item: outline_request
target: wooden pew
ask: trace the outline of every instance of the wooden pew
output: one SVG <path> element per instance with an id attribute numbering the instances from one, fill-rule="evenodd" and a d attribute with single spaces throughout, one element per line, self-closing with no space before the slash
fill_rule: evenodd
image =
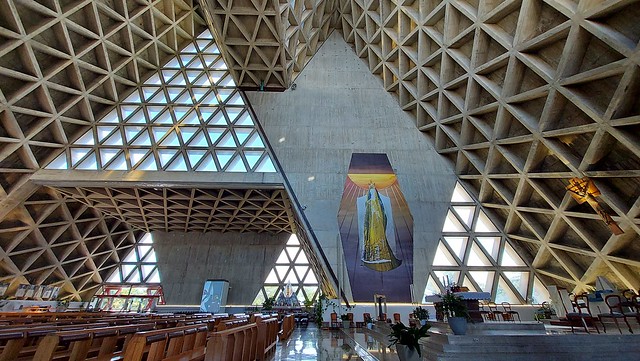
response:
<path id="1" fill-rule="evenodd" d="M 179 361 L 196 360 L 202 360 L 205 354 L 205 350 L 208 331 L 206 325 L 189 325 L 159 330 L 136 333 L 132 338 L 125 348 L 124 355 L 124 361 L 138 361 L 143 360 L 146 353 L 146 361 L 158 361 L 163 360 L 168 361 L 181 360 Z"/>
<path id="2" fill-rule="evenodd" d="M 63 331 L 46 335 L 38 345 L 35 353 L 33 356 L 33 361 L 48 361 L 62 359 L 70 361 L 93 360 L 110 360 L 115 356 L 120 356 L 128 341 L 136 332 L 153 330 L 154 324 L 149 322 L 148 324 L 143 324 L 116 326 L 69 331 Z"/>
<path id="3" fill-rule="evenodd" d="M 217 331 L 221 331 L 231 329 L 249 324 L 249 323 L 248 319 L 231 319 L 233 320 L 222 321 L 217 325 L 216 330 Z"/>
<path id="4" fill-rule="evenodd" d="M 277 344 L 279 328 L 279 324 L 277 316 L 275 317 L 266 316 L 263 320 L 262 316 L 257 316 L 255 319 L 258 330 L 257 335 L 255 359 L 259 361 L 265 360 L 266 356 L 274 352 Z"/>
<path id="5" fill-rule="evenodd" d="M 83 330 L 89 328 L 96 327 L 108 327 L 109 323 L 94 323 L 92 324 L 66 325 L 62 326 L 41 324 L 27 327 L 23 325 L 14 325 L 12 329 L 5 329 L 0 331 L 0 361 L 14 360 L 21 357 L 33 356 L 36 350 L 36 346 L 46 335 L 61 331 Z"/>
<path id="6" fill-rule="evenodd" d="M 284 316 L 282 323 L 282 329 L 279 335 L 281 341 L 289 338 L 293 332 L 295 328 L 295 319 L 293 314 L 289 314 L 289 315 Z"/>
<path id="7" fill-rule="evenodd" d="M 257 324 L 253 323 L 217 332 L 214 332 L 207 343 L 205 361 L 251 361 L 255 359 L 257 347 L 258 332 L 258 328 Z"/>

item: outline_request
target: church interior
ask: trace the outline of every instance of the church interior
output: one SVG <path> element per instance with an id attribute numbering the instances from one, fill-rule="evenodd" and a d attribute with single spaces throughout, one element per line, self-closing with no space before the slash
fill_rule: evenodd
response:
<path id="1" fill-rule="evenodd" d="M 399 322 L 420 330 L 419 308 L 428 310 L 430 333 L 420 343 L 416 360 L 581 359 L 585 354 L 609 352 L 624 360 L 640 351 L 640 133 L 640 1 L 629 0 L 0 0 L 0 359 L 76 360 L 118 357 L 128 360 L 198 359 L 215 360 L 408 360 L 385 339 Z M 452 334 L 455 300 L 464 306 L 468 336 Z M 497 352 L 493 346 L 514 335 L 523 336 Z M 309 341 L 321 352 L 305 355 Z M 44 330 L 36 336 L 28 333 L 29 326 Z M 257 344 L 237 349 L 252 338 Z"/>

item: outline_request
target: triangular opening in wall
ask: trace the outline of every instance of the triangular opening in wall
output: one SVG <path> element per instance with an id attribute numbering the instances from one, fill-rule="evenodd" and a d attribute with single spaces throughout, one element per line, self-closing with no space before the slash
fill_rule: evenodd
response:
<path id="1" fill-rule="evenodd" d="M 495 271 L 469 271 L 469 275 L 478 286 L 482 292 L 492 292 L 495 273 Z"/>
<path id="2" fill-rule="evenodd" d="M 425 296 L 427 296 L 439 294 L 442 292 L 440 286 L 437 284 L 432 275 L 430 275 L 429 274 L 427 283 L 425 288 L 424 295 Z"/>
<path id="3" fill-rule="evenodd" d="M 446 285 L 459 284 L 461 272 L 458 270 L 438 270 L 434 271 L 435 275 L 442 284 L 446 286 Z"/>
<path id="4" fill-rule="evenodd" d="M 458 266 L 458 262 L 456 260 L 443 243 L 439 242 L 435 255 L 434 254 L 433 266 Z"/>
<path id="5" fill-rule="evenodd" d="M 464 257 L 466 250 L 468 239 L 468 237 L 447 236 L 443 237 L 443 238 L 446 243 L 452 251 L 457 257 L 460 261 L 464 260 Z"/>
<path id="6" fill-rule="evenodd" d="M 472 245 L 466 261 L 466 264 L 471 267 L 488 267 L 494 265 L 485 254 L 481 248 L 475 241 Z"/>
<path id="7" fill-rule="evenodd" d="M 462 284 L 463 287 L 467 287 L 469 290 L 469 292 L 479 292 L 478 290 L 479 288 L 472 282 L 470 277 L 468 276 L 464 276 Z"/>
<path id="8" fill-rule="evenodd" d="M 507 302 L 512 304 L 516 304 L 521 303 L 516 295 L 516 294 L 509 285 L 508 281 L 507 281 L 502 277 L 500 277 L 497 285 L 495 303 L 500 304 L 503 302 Z"/>

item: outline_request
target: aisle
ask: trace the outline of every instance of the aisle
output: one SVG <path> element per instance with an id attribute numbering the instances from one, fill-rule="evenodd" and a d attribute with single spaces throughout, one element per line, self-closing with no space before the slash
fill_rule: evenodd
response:
<path id="1" fill-rule="evenodd" d="M 284 343 L 278 343 L 275 354 L 271 361 L 335 361 L 340 360 L 363 361 L 399 361 L 393 350 L 387 348 L 387 341 L 383 340 L 374 333 L 366 332 L 362 329 L 334 330 L 320 330 L 314 324 L 306 328 L 296 328 L 288 341 Z"/>
<path id="2" fill-rule="evenodd" d="M 344 342 L 343 333 L 340 331 L 319 330 L 315 325 L 310 325 L 306 328 L 296 328 L 288 341 L 283 343 L 278 343 L 273 361 L 328 361 L 341 360 L 364 361 L 350 345 Z"/>

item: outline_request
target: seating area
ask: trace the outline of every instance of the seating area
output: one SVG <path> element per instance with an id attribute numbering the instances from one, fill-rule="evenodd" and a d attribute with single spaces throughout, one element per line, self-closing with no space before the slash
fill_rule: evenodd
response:
<path id="1" fill-rule="evenodd" d="M 118 360 L 136 361 L 185 360 L 239 361 L 264 360 L 275 351 L 276 341 L 289 338 L 296 325 L 293 315 L 278 316 L 278 314 L 222 315 L 198 314 L 194 315 L 84 313 L 69 312 L 61 313 L 26 314 L 22 313 L 0 313 L 0 360 L 70 361 L 91 360 L 99 361 Z"/>
<path id="2" fill-rule="evenodd" d="M 521 322 L 520 316 L 518 312 L 514 310 L 509 302 L 502 302 L 499 306 L 493 302 L 488 302 L 487 304 L 479 303 L 479 310 L 475 312 L 477 312 L 481 315 L 483 322 L 514 322 L 516 321 Z"/>
<path id="3" fill-rule="evenodd" d="M 620 334 L 623 334 L 623 328 L 633 335 L 634 328 L 640 326 L 640 297 L 633 292 L 629 292 L 623 291 L 622 295 L 616 294 L 608 294 L 604 296 L 603 301 L 606 311 L 602 313 L 602 307 L 599 305 L 595 307 L 598 313 L 594 312 L 594 307 L 587 294 L 573 295 L 568 304 L 562 303 L 565 313 L 565 317 L 549 322 L 553 325 L 571 327 L 571 331 L 574 332 L 576 328 L 581 328 L 584 332 L 589 333 L 593 332 L 600 333 L 599 323 L 602 328 L 602 332 L 607 333 L 607 323 L 613 323 Z M 625 327 L 621 328 L 621 322 L 624 322 Z M 571 311 L 567 308 L 570 303 Z"/>

